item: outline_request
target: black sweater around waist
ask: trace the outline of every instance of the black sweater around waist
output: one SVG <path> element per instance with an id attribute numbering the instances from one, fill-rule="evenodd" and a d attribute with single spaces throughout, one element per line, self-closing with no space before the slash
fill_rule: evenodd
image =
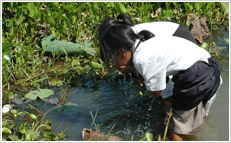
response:
<path id="1" fill-rule="evenodd" d="M 219 86 L 220 82 L 221 68 L 217 61 L 213 58 L 208 58 L 209 64 L 205 62 L 201 61 L 196 62 L 196 63 L 186 70 L 182 71 L 181 71 L 176 75 L 173 76 L 174 87 L 173 90 L 173 98 L 172 105 L 174 109 L 181 110 L 189 110 L 195 107 L 202 101 L 204 105 L 216 92 Z"/>

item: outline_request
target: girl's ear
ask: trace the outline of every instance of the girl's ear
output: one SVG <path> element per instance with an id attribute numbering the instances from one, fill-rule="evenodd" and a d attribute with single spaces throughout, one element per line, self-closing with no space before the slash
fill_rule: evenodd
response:
<path id="1" fill-rule="evenodd" d="M 127 52 L 123 52 L 122 54 L 122 58 L 126 57 L 127 56 Z"/>
<path id="2" fill-rule="evenodd" d="M 119 52 L 118 57 L 123 59 L 124 58 L 128 56 L 129 54 L 129 52 L 132 52 L 132 48 L 131 47 L 130 51 L 122 51 Z"/>
<path id="3" fill-rule="evenodd" d="M 122 58 L 130 58 L 132 54 L 132 49 L 131 47 L 130 51 L 126 51 L 122 53 Z"/>
<path id="4" fill-rule="evenodd" d="M 117 54 L 118 59 L 119 58 L 123 58 L 127 56 L 127 55 L 126 51 L 119 51 Z"/>

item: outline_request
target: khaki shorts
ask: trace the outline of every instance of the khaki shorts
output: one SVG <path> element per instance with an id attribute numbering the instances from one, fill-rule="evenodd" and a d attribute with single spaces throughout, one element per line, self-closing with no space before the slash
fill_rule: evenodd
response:
<path id="1" fill-rule="evenodd" d="M 209 111 L 216 97 L 216 93 L 210 100 L 209 99 L 204 107 L 201 101 L 198 105 L 199 106 L 197 106 L 190 110 L 186 111 L 181 111 L 173 109 L 172 110 L 173 115 L 171 119 L 169 127 L 170 131 L 176 133 L 185 135 L 189 135 L 197 133 L 201 131 L 202 129 L 203 119 L 207 117 L 209 113 Z M 220 83 L 221 84 L 222 82 L 222 78 Z"/>

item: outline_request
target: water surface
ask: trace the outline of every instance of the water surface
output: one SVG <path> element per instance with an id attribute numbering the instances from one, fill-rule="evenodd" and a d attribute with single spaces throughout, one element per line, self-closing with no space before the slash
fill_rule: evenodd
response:
<path id="1" fill-rule="evenodd" d="M 166 112 L 170 109 L 163 105 L 161 99 L 153 96 L 140 96 L 138 91 L 142 90 L 136 86 L 131 80 L 123 78 L 118 80 L 112 79 L 96 81 L 92 80 L 87 81 L 84 86 L 74 87 L 68 85 L 64 85 L 59 88 L 53 88 L 55 94 L 52 98 L 55 96 L 59 98 L 64 94 L 68 94 L 64 105 L 50 112 L 45 118 L 52 121 L 54 128 L 57 128 L 57 131 L 61 130 L 65 130 L 65 134 L 67 135 L 67 140 L 72 141 L 78 141 L 82 140 L 81 134 L 83 128 L 89 128 L 96 129 L 92 124 L 93 120 L 90 114 L 94 115 L 98 113 L 94 122 L 99 125 L 101 132 L 108 133 L 114 125 L 114 127 L 110 133 L 120 136 L 125 140 L 131 141 L 131 139 L 136 140 L 140 140 L 144 135 L 146 131 L 148 131 L 154 134 L 155 140 L 160 133 L 162 137 L 164 133 Z M 199 141 L 229 141 L 229 50 L 228 45 L 224 42 L 223 38 L 228 38 L 228 32 L 224 31 L 224 29 L 220 29 L 219 33 L 213 33 L 213 37 L 212 40 L 216 41 L 217 45 L 215 46 L 223 47 L 220 51 L 221 56 L 218 60 L 223 68 L 222 76 L 223 82 L 217 94 L 217 98 L 212 106 L 208 118 L 204 119 L 203 131 L 193 136 L 189 136 L 186 140 Z M 55 106 L 47 104 L 46 109 L 47 111 Z M 34 103 L 40 107 L 44 107 L 44 103 Z M 209 49 L 213 51 L 217 49 Z"/>

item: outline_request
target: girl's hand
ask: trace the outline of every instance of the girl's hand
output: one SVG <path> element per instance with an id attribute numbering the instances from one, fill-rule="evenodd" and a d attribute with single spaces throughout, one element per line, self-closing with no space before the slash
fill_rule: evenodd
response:
<path id="1" fill-rule="evenodd" d="M 139 76 L 138 77 L 133 75 L 132 73 L 133 77 L 132 75 L 132 80 L 136 82 L 141 88 L 146 89 L 143 78 Z"/>
<path id="2" fill-rule="evenodd" d="M 139 86 L 143 88 L 144 89 L 146 89 L 145 85 L 142 79 L 138 79 L 138 82 Z"/>
<path id="3" fill-rule="evenodd" d="M 145 88 L 145 86 L 143 82 L 139 82 L 139 86 L 143 88 Z"/>
<path id="4" fill-rule="evenodd" d="M 160 91 L 151 91 L 151 93 L 152 93 L 156 96 L 161 96 L 163 91 L 162 90 Z"/>

